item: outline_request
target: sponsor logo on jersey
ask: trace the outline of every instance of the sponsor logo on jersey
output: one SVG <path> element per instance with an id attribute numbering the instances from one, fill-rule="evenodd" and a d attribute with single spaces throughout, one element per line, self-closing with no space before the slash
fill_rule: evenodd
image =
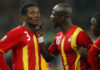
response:
<path id="1" fill-rule="evenodd" d="M 3 41 L 7 38 L 7 35 L 6 35 L 0 40 Z"/>
<path id="2" fill-rule="evenodd" d="M 68 42 L 71 42 L 72 38 L 70 38 L 69 37 Z"/>
<path id="3" fill-rule="evenodd" d="M 56 39 L 56 44 L 59 45 L 61 40 L 61 37 L 63 36 L 57 36 Z"/>

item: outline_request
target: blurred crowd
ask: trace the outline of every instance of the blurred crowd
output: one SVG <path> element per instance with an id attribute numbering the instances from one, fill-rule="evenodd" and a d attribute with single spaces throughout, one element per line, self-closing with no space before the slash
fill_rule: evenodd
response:
<path id="1" fill-rule="evenodd" d="M 44 18 L 46 19 L 45 30 L 45 41 L 48 46 L 51 42 L 52 42 L 53 38 L 58 31 L 60 31 L 60 29 L 57 29 L 55 30 L 51 23 L 49 19 L 49 17 L 51 13 L 51 11 L 54 5 L 56 5 L 56 4 L 65 2 L 70 4 L 72 6 L 73 10 L 72 20 L 73 24 L 75 24 L 79 26 L 88 32 L 88 33 L 91 37 L 93 40 L 93 37 L 91 36 L 89 27 L 90 25 L 90 20 L 92 16 L 93 15 L 99 12 L 100 12 L 100 0 L 0 0 L 0 39 L 11 29 L 16 27 L 17 25 L 21 25 L 22 21 L 22 19 L 20 17 L 20 8 L 24 3 L 33 2 L 37 3 L 38 7 L 39 5 L 41 15 L 41 19 Z M 57 58 L 49 64 L 51 66 L 55 68 L 57 69 L 55 70 L 61 70 L 62 68 L 61 63 L 62 62 L 58 60 L 62 60 L 61 59 L 59 55 L 58 58 Z M 10 67 L 11 65 L 11 55 L 9 51 L 8 53 L 5 57 L 9 65 Z"/>

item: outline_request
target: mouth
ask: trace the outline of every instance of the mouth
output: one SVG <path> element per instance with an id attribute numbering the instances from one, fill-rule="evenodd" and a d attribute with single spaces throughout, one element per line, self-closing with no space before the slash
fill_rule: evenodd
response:
<path id="1" fill-rule="evenodd" d="M 37 22 L 41 20 L 38 18 L 33 18 L 32 20 Z"/>
<path id="2" fill-rule="evenodd" d="M 40 19 L 32 19 L 32 23 L 33 22 L 37 24 L 40 24 Z"/>

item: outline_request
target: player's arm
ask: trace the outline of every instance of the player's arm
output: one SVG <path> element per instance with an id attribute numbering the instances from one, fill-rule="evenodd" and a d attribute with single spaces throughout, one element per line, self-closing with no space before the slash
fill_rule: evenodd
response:
<path id="1" fill-rule="evenodd" d="M 11 70 L 7 64 L 3 56 L 3 54 L 0 50 L 0 70 Z"/>
<path id="2" fill-rule="evenodd" d="M 36 30 L 36 33 L 35 33 L 38 39 L 38 40 L 40 47 L 41 52 L 44 58 L 47 62 L 49 62 L 55 58 L 53 55 L 51 55 L 49 51 L 44 42 L 43 36 L 44 34 L 44 28 L 45 20 L 43 18 L 42 22 L 42 26 L 41 24 L 40 29 Z"/>
<path id="3" fill-rule="evenodd" d="M 16 44 L 18 44 L 19 41 L 18 38 L 16 40 L 16 35 L 17 35 L 15 31 L 14 32 L 12 31 L 8 32 L 0 41 L 0 68 L 3 70 L 10 70 L 9 66 L 7 65 L 5 60 L 3 56 L 3 54 L 7 53 L 10 49 L 14 48 Z M 15 34 L 15 35 L 14 36 L 14 34 Z"/>
<path id="4" fill-rule="evenodd" d="M 40 37 L 38 36 L 37 38 L 38 38 L 38 41 L 40 46 L 40 50 L 41 50 L 41 52 L 45 60 L 48 62 L 49 62 L 52 60 L 56 57 L 54 56 L 49 52 L 49 50 L 51 51 L 53 49 L 53 50 L 56 51 L 56 50 L 54 50 L 55 49 L 54 47 L 56 47 L 56 46 L 54 42 L 52 44 L 49 49 L 47 48 L 46 44 L 44 42 L 43 36 L 40 36 Z M 53 48 L 54 48 L 54 49 Z M 53 51 L 52 52 L 53 52 Z"/>
<path id="5" fill-rule="evenodd" d="M 92 44 L 91 48 L 89 50 L 89 54 L 94 56 L 100 58 L 100 37 L 94 42 L 96 43 Z"/>
<path id="6" fill-rule="evenodd" d="M 45 44 L 46 43 L 40 43 L 40 49 L 43 56 L 46 61 L 49 62 L 55 58 L 53 55 L 51 55 Z"/>
<path id="7" fill-rule="evenodd" d="M 98 50 L 100 50 L 100 37 L 99 37 L 92 46 L 96 48 Z M 100 54 L 100 53 L 99 52 L 99 54 Z"/>
<path id="8" fill-rule="evenodd" d="M 11 70 L 7 64 L 5 60 L 3 55 L 6 54 L 7 50 L 8 51 L 6 47 L 7 46 L 3 46 L 6 45 L 4 43 L 8 41 L 6 41 L 7 39 L 7 35 L 5 35 L 0 41 L 0 69 L 3 70 Z"/>
<path id="9" fill-rule="evenodd" d="M 49 62 L 55 58 L 59 53 L 59 52 L 56 45 L 56 37 L 55 37 L 52 43 L 47 50 L 47 47 L 43 41 L 44 40 L 41 41 L 38 37 L 38 40 L 40 44 L 40 49 L 42 53 L 43 56 L 47 62 Z M 42 36 L 42 38 L 43 38 L 43 37 Z"/>
<path id="10" fill-rule="evenodd" d="M 89 52 L 88 61 L 90 65 L 90 69 L 91 68 L 94 70 L 99 70 L 100 66 L 99 68 L 100 64 L 100 61 L 99 63 L 100 59 L 100 36 L 91 47 L 91 49 L 90 47 L 88 54 Z"/>

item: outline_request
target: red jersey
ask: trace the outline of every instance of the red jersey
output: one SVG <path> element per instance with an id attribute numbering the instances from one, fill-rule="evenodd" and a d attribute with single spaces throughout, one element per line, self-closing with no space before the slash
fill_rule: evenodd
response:
<path id="1" fill-rule="evenodd" d="M 89 59 L 88 57 L 88 63 L 89 61 L 91 70 L 100 70 L 100 36 L 94 44 L 93 44 L 89 50 L 89 57 L 88 55 Z"/>
<path id="2" fill-rule="evenodd" d="M 61 32 L 56 35 L 52 44 L 49 48 L 49 52 L 52 53 L 50 54 L 56 56 L 60 53 L 62 57 L 62 62 L 64 69 L 65 70 L 87 70 L 87 66 L 85 62 L 87 61 L 84 61 L 81 57 L 79 51 L 77 50 L 81 47 L 89 48 L 92 43 L 91 39 L 90 39 L 86 33 L 87 32 L 85 32 L 80 28 L 74 25 L 75 26 L 73 26 L 64 34 Z"/>
<path id="3" fill-rule="evenodd" d="M 0 51 L 4 53 L 5 53 L 9 50 L 11 49 L 12 51 L 12 58 L 13 66 L 13 70 L 41 70 L 40 66 L 41 67 L 40 53 L 41 55 L 39 45 L 38 43 L 34 32 L 31 32 L 24 27 L 20 25 L 21 26 L 19 26 L 16 28 L 8 32 L 6 36 L 5 34 L 4 40 L 3 38 L 0 42 Z"/>

